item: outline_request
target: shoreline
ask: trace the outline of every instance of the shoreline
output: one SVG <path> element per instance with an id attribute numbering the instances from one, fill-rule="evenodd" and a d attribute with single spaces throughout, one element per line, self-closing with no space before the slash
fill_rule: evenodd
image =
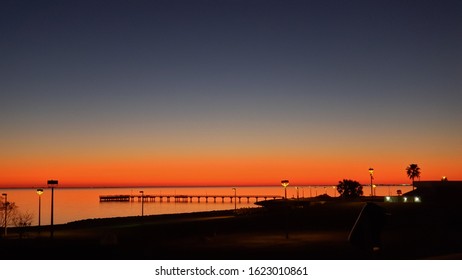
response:
<path id="1" fill-rule="evenodd" d="M 117 195 L 123 193 L 137 196 L 139 190 L 121 189 L 60 189 L 55 189 L 54 225 L 63 224 L 83 219 L 115 217 L 140 215 L 142 207 L 140 198 L 136 197 L 129 203 L 116 204 L 111 202 L 100 202 L 100 195 Z M 217 209 L 231 209 L 235 207 L 231 201 L 233 194 L 232 190 L 211 188 L 213 189 L 191 190 L 189 194 L 187 189 L 174 191 L 165 189 L 144 190 L 146 195 L 156 196 L 156 198 L 147 198 L 144 204 L 144 214 L 157 214 L 187 212 L 205 211 Z M 41 225 L 50 225 L 50 212 L 51 190 L 44 189 L 44 193 L 39 197 L 34 189 L 23 189 L 12 191 L 5 191 L 8 195 L 8 201 L 16 204 L 20 213 L 30 213 L 32 217 L 32 226 L 38 225 L 37 217 L 41 217 Z M 238 201 L 237 207 L 254 207 L 257 200 L 254 195 L 268 195 L 269 199 L 283 191 L 281 187 L 276 188 L 240 190 L 236 193 L 242 196 L 242 204 Z M 179 204 L 174 204 L 175 199 L 170 197 L 171 203 L 159 203 L 159 194 L 172 196 L 178 194 L 185 194 L 190 197 L 187 202 L 182 198 Z M 300 191 L 301 199 L 308 199 L 311 194 L 307 188 L 304 192 Z M 205 197 L 201 197 L 199 202 L 197 196 L 201 194 L 205 195 L 209 194 L 208 204 Z M 334 197 L 332 188 L 329 188 L 330 195 Z M 250 195 L 250 202 L 245 196 Z M 313 189 L 313 196 L 317 192 Z M 213 197 L 216 195 L 216 204 Z M 169 199 L 164 197 L 163 202 Z M 259 197 L 258 202 L 264 199 Z"/>

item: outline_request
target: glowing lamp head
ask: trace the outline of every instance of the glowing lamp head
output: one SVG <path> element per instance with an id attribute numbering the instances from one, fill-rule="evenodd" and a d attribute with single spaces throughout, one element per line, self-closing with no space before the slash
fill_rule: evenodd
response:
<path id="1" fill-rule="evenodd" d="M 373 175 L 374 171 L 375 170 L 371 167 L 370 169 L 369 167 L 369 172 L 371 176 Z"/>
<path id="2" fill-rule="evenodd" d="M 43 192 L 43 189 L 40 188 L 36 190 L 36 191 L 39 196 L 43 194 L 44 190 Z"/>
<path id="3" fill-rule="evenodd" d="M 282 180 L 281 183 L 281 184 L 285 189 L 289 184 L 289 180 Z"/>

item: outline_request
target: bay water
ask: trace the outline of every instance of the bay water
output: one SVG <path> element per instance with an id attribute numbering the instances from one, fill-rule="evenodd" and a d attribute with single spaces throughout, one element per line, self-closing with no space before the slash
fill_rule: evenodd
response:
<path id="1" fill-rule="evenodd" d="M 147 215 L 183 213 L 233 209 L 237 208 L 260 207 L 255 204 L 257 199 L 251 195 L 268 196 L 268 200 L 275 196 L 282 197 L 286 194 L 281 186 L 264 186 L 260 187 L 233 187 L 208 187 L 128 187 L 74 188 L 54 187 L 53 202 L 54 224 L 63 224 L 74 221 L 87 219 L 134 216 Z M 7 194 L 7 201 L 15 204 L 20 213 L 29 213 L 33 216 L 32 225 L 38 225 L 40 211 L 40 225 L 51 225 L 51 188 L 43 188 L 44 192 L 39 196 L 34 188 L 1 188 L 1 193 Z M 306 198 L 326 194 L 333 197 L 338 196 L 336 189 L 332 186 L 290 186 L 286 188 L 288 198 Z M 183 195 L 193 197 L 181 202 L 177 202 L 172 198 L 168 203 L 165 196 L 162 201 L 158 198 L 154 201 L 147 200 L 143 203 L 136 199 L 129 202 L 100 202 L 100 195 L 140 195 L 141 190 L 145 196 L 153 195 L 166 196 Z M 411 186 L 381 186 L 376 188 L 376 196 L 395 195 L 399 188 L 404 193 L 411 190 Z M 197 196 L 206 196 L 217 196 L 216 200 L 209 198 L 207 202 L 204 197 L 198 200 Z M 229 199 L 235 195 L 239 196 L 249 196 L 240 200 Z M 364 186 L 363 190 L 365 195 L 369 194 L 368 186 Z"/>

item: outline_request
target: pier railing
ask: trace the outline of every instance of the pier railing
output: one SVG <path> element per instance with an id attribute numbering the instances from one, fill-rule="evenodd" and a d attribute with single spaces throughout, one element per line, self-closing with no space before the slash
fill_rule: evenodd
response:
<path id="1" fill-rule="evenodd" d="M 252 198 L 257 202 L 260 200 L 275 199 L 282 199 L 284 196 L 272 195 L 206 195 L 169 195 L 165 194 L 163 195 L 100 195 L 99 198 L 100 202 L 165 202 L 203 202 L 201 201 L 210 202 L 214 202 L 221 201 L 223 204 L 226 201 L 232 202 L 235 200 L 240 203 L 242 200 L 246 200 L 248 204 Z"/>

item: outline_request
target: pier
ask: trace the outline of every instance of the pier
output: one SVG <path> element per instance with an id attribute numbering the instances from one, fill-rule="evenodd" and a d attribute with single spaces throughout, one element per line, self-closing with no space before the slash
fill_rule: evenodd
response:
<path id="1" fill-rule="evenodd" d="M 224 203 L 225 201 L 232 202 L 235 200 L 240 203 L 243 200 L 250 204 L 250 199 L 254 199 L 256 203 L 260 200 L 275 199 L 282 199 L 284 196 L 272 195 L 206 195 L 163 195 L 100 195 L 99 200 L 101 202 L 167 202 L 185 203 L 192 202 L 211 202 L 215 203 L 218 201 Z"/>

